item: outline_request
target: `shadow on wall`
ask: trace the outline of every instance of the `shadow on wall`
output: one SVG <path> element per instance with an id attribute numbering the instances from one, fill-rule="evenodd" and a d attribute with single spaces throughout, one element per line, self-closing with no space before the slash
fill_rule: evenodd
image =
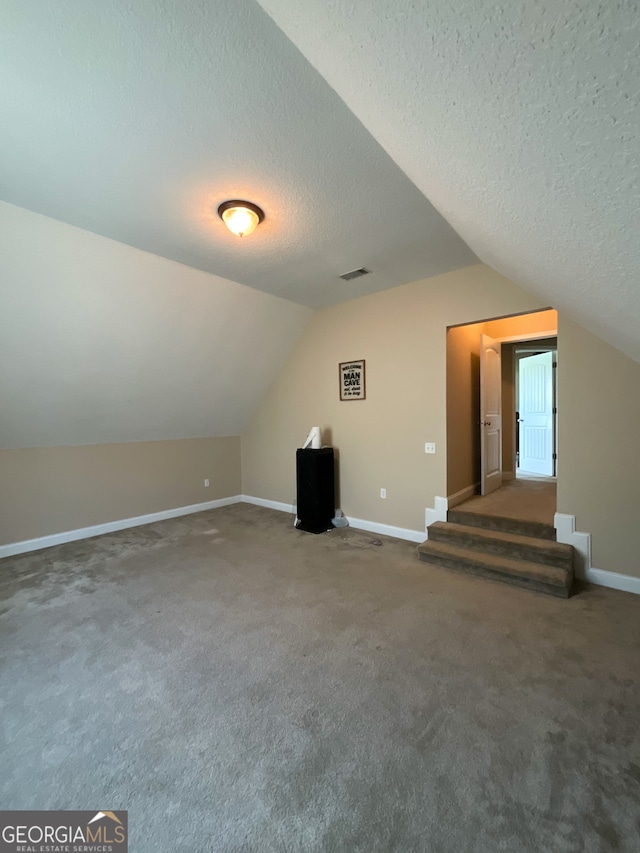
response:
<path id="1" fill-rule="evenodd" d="M 332 446 L 334 453 L 334 508 L 337 509 L 341 507 L 340 488 L 340 452 L 339 448 L 333 445 L 333 432 L 331 427 L 327 426 L 323 426 L 321 430 L 322 442 L 323 446 Z"/>

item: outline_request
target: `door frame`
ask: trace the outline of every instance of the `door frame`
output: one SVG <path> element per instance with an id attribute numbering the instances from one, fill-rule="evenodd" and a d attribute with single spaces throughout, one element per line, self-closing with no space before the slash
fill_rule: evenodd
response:
<path id="1" fill-rule="evenodd" d="M 558 332 L 557 328 L 553 330 L 548 330 L 532 333 L 526 333 L 495 338 L 501 345 L 505 343 L 511 343 L 526 342 L 555 337 L 557 350 Z M 556 454 L 556 458 L 554 458 L 554 476 L 557 476 L 557 448 L 558 416 L 559 418 L 556 374 L 554 369 L 552 374 L 554 386 L 553 391 L 555 414 L 553 421 L 554 431 L 554 454 Z M 516 474 L 516 461 L 515 457 L 516 437 L 516 429 L 515 418 L 511 416 L 512 445 L 513 449 L 512 471 L 515 479 Z M 515 372 L 518 368 L 515 359 L 513 363 L 514 377 L 514 388 L 515 386 Z M 504 428 L 504 412 L 503 414 L 503 430 Z M 511 415 L 515 415 L 515 411 Z"/>
<path id="2" fill-rule="evenodd" d="M 480 495 L 487 495 L 501 487 L 503 481 L 502 476 L 503 419 L 502 408 L 502 343 L 496 338 L 481 332 L 480 339 L 480 452 L 481 464 Z M 490 444 L 492 439 L 497 441 L 499 463 L 489 471 Z M 490 353 L 494 353 L 493 360 L 489 360 Z M 489 406 L 493 399 L 494 405 Z"/>
<path id="3" fill-rule="evenodd" d="M 513 351 L 514 360 L 513 365 L 515 376 L 515 398 L 516 410 L 520 415 L 515 427 L 516 435 L 516 448 L 520 447 L 520 454 L 516 451 L 516 459 L 519 463 L 518 467 L 523 468 L 522 461 L 522 410 L 520 406 L 521 372 L 522 365 L 529 357 L 542 355 L 551 356 L 551 365 L 550 400 L 552 409 L 550 422 L 551 438 L 551 458 L 550 463 L 551 473 L 539 476 L 556 477 L 557 445 L 557 338 L 553 345 L 545 344 L 539 347 L 535 347 L 535 342 L 529 347 L 527 342 L 523 342 L 523 348 L 516 351 L 517 344 Z"/>
<path id="4" fill-rule="evenodd" d="M 451 508 L 480 493 L 480 478 L 481 474 L 480 445 L 479 355 L 475 353 L 471 335 L 473 326 L 478 335 L 487 333 L 486 325 L 498 321 L 512 321 L 502 334 L 497 330 L 490 336 L 500 343 L 531 341 L 553 337 L 559 339 L 558 328 L 558 310 L 551 305 L 542 308 L 519 311 L 509 314 L 486 315 L 460 322 L 447 324 L 445 329 L 446 353 L 446 428 L 447 432 L 446 453 L 447 476 L 446 481 L 446 501 Z M 515 476 L 515 408 L 514 404 L 511 430 L 502 433 L 506 440 L 511 439 L 513 450 L 512 472 L 504 471 L 505 481 Z M 553 311 L 553 316 L 547 317 L 540 330 L 529 328 L 528 317 Z M 464 455 L 464 477 L 460 476 L 455 468 L 458 451 Z M 449 335 L 462 329 L 469 330 L 455 342 L 450 351 Z M 469 404 L 462 402 L 462 420 L 457 415 L 458 401 L 468 400 Z M 450 369 L 454 363 L 459 367 L 460 375 Z M 465 360 L 468 349 L 470 361 Z"/>

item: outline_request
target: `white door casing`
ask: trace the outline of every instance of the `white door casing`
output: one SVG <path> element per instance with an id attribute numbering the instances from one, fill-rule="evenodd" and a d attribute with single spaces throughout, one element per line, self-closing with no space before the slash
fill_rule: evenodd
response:
<path id="1" fill-rule="evenodd" d="M 519 420 L 518 426 L 519 430 L 520 469 L 526 472 L 549 476 L 554 475 L 553 448 L 553 352 L 545 352 L 538 354 L 519 359 L 519 398 L 518 402 Z"/>
<path id="2" fill-rule="evenodd" d="M 486 495 L 502 486 L 502 415 L 501 392 L 501 343 L 483 333 L 481 337 L 480 354 L 480 418 L 481 440 L 481 494 Z"/>

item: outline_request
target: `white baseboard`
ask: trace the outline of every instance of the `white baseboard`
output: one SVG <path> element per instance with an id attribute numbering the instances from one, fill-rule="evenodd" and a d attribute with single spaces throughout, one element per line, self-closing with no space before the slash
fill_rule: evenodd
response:
<path id="1" fill-rule="evenodd" d="M 73 530 L 0 546 L 0 558 L 7 557 L 38 550 L 70 542 L 93 537 L 130 528 L 242 502 L 273 509 L 296 515 L 296 505 L 245 495 L 236 495 L 225 498 L 171 509 Z M 354 528 L 415 542 L 422 542 L 425 538 L 424 532 L 348 517 L 349 525 Z"/>
<path id="2" fill-rule="evenodd" d="M 574 571 L 575 577 L 581 580 L 586 580 L 588 571 L 591 567 L 591 539 L 590 534 L 576 531 L 576 519 L 573 515 L 556 512 L 554 516 L 554 526 L 556 530 L 556 538 L 558 542 L 571 545 L 574 549 Z"/>
<path id="3" fill-rule="evenodd" d="M 295 515 L 296 513 L 296 505 L 265 499 L 247 495 L 242 495 L 238 498 L 243 502 L 267 508 L 269 508 L 285 512 Z"/>
<path id="4" fill-rule="evenodd" d="M 590 567 L 586 574 L 586 580 L 591 583 L 640 595 L 640 577 L 636 577 Z"/>
<path id="5" fill-rule="evenodd" d="M 376 533 L 414 542 L 423 542 L 425 538 L 425 534 L 421 531 L 408 529 L 386 524 L 370 521 L 349 516 L 345 516 L 350 527 L 369 532 Z M 245 502 L 290 513 L 295 515 L 296 511 L 296 506 L 290 504 L 258 498 L 251 496 L 243 495 L 241 499 Z"/>
<path id="6" fill-rule="evenodd" d="M 92 537 L 242 502 L 286 512 L 295 515 L 296 505 L 244 495 L 236 495 L 219 499 L 114 521 L 0 546 L 0 559 Z M 640 594 L 640 578 L 591 567 L 591 534 L 575 531 L 575 516 L 556 512 L 554 520 L 558 542 L 574 545 L 575 573 L 578 579 L 615 589 Z M 425 532 L 349 517 L 349 525 L 357 529 L 419 543 L 428 536 L 428 526 L 437 521 L 446 521 L 450 499 L 435 496 L 434 507 L 425 509 Z"/>
<path id="7" fill-rule="evenodd" d="M 595 584 L 640 595 L 640 578 L 619 573 L 596 568 L 591 565 L 591 535 L 588 533 L 576 531 L 576 519 L 573 515 L 561 513 L 555 513 L 554 520 L 557 541 L 574 546 L 574 570 L 576 578 Z"/>
<path id="8" fill-rule="evenodd" d="M 435 522 L 447 520 L 448 503 L 448 499 L 438 496 L 434 496 L 434 508 L 425 508 L 425 530 L 428 539 L 428 527 Z"/>
<path id="9" fill-rule="evenodd" d="M 478 482 L 459 491 L 447 497 L 448 505 L 448 509 L 451 509 L 479 493 L 480 483 Z"/>
<path id="10" fill-rule="evenodd" d="M 423 531 L 409 529 L 381 523 L 373 522 L 348 516 L 349 527 L 365 531 L 384 535 L 417 543 L 421 543 L 425 540 L 426 536 Z"/>
<path id="11" fill-rule="evenodd" d="M 0 546 L 0 558 L 12 556 L 42 549 L 65 543 L 93 537 L 117 531 L 212 509 L 237 503 L 242 501 L 242 495 L 237 495 L 192 505 L 184 506 L 162 511 L 100 524 Z"/>

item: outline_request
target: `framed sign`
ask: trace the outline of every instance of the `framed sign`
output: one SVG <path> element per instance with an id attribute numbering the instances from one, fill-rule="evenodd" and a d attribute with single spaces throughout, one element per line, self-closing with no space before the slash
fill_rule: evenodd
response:
<path id="1" fill-rule="evenodd" d="M 347 362 L 339 363 L 340 400 L 364 400 L 366 396 L 365 373 L 365 360 L 358 360 Z"/>

